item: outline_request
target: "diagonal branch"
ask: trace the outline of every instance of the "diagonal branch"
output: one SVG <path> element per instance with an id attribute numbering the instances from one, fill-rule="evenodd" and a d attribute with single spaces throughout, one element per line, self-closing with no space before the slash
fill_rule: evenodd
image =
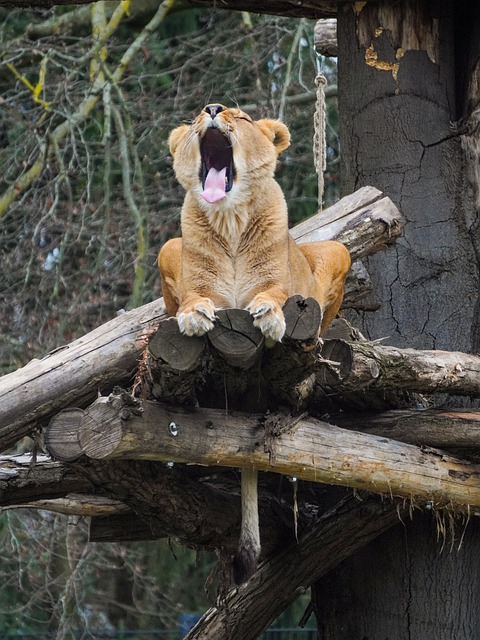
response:
<path id="1" fill-rule="evenodd" d="M 385 504 L 371 498 L 364 502 L 351 497 L 341 502 L 329 512 L 324 514 L 314 526 L 300 540 L 298 544 L 288 548 L 260 566 L 250 581 L 240 588 L 232 590 L 221 604 L 209 610 L 188 634 L 184 640 L 255 640 L 281 612 L 314 582 L 345 559 L 366 545 L 398 522 L 403 510 L 392 504 Z"/>

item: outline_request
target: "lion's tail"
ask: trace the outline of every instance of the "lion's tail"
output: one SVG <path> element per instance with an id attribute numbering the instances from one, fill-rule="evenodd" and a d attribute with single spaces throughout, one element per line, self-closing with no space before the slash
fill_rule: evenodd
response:
<path id="1" fill-rule="evenodd" d="M 238 550 L 233 563 L 233 575 L 235 583 L 239 585 L 247 581 L 253 574 L 256 570 L 261 547 L 260 542 L 258 508 L 258 472 L 251 468 L 242 468 L 241 491 L 242 517 L 241 531 Z"/>

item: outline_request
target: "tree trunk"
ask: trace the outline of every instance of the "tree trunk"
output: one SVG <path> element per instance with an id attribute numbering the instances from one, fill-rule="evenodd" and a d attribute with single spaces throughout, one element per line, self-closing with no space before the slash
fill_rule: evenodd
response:
<path id="1" fill-rule="evenodd" d="M 381 504 L 369 497 L 364 503 L 351 497 L 344 500 L 319 518 L 309 531 L 295 544 L 261 565 L 250 581 L 238 589 L 231 590 L 220 604 L 208 611 L 184 640 L 255 640 L 291 602 L 301 595 L 312 582 L 390 527 L 405 513 L 401 505 Z"/>
<path id="2" fill-rule="evenodd" d="M 403 522 L 375 540 L 316 583 L 313 588 L 315 613 L 317 618 L 320 640 L 351 640 L 355 639 L 384 640 L 471 640 L 478 637 L 480 621 L 480 609 L 477 605 L 480 588 L 480 576 L 478 559 L 480 555 L 480 522 L 476 517 L 455 523 L 448 520 L 438 520 L 431 515 L 414 511 L 412 520 L 403 517 Z"/>
<path id="3" fill-rule="evenodd" d="M 478 353 L 480 349 L 479 265 L 480 261 L 478 154 L 478 97 L 480 9 L 477 3 L 442 1 L 431 3 L 404 0 L 396 3 L 368 3 L 359 11 L 338 12 L 339 100 L 341 123 L 343 188 L 347 191 L 368 183 L 384 190 L 401 208 L 408 221 L 403 236 L 394 249 L 367 259 L 367 267 L 382 307 L 375 315 L 363 314 L 363 331 L 371 338 L 385 337 L 399 347 L 436 348 Z M 455 528 L 450 522 L 440 521 L 413 511 L 413 521 L 406 521 L 326 576 L 314 586 L 314 604 L 321 640 L 350 640 L 354 638 L 401 640 L 470 640 L 478 635 L 479 610 L 474 603 L 479 598 L 480 523 L 474 518 Z M 442 533 L 448 532 L 444 550 Z M 453 550 L 448 546 L 455 535 Z"/>
<path id="4" fill-rule="evenodd" d="M 469 3 L 442 0 L 431 5 L 413 0 L 393 3 L 367 3 L 358 14 L 351 10 L 338 13 L 339 75 L 338 85 L 342 148 L 342 188 L 346 194 L 370 183 L 385 192 L 401 209 L 408 221 L 403 238 L 391 249 L 367 259 L 367 267 L 374 284 L 375 298 L 382 302 L 382 308 L 374 314 L 363 314 L 363 328 L 369 338 L 386 337 L 390 342 L 402 347 L 446 349 L 479 352 L 480 342 L 472 343 L 472 337 L 479 334 L 479 260 L 478 209 L 475 236 L 472 185 L 465 180 L 464 160 L 478 168 L 478 159 L 462 156 L 459 118 L 465 115 L 465 96 L 455 95 L 455 60 L 459 61 L 458 70 L 479 73 L 474 60 L 466 59 L 471 47 L 479 49 L 473 21 L 479 29 L 478 11 L 467 7 Z M 479 102 L 477 96 L 470 110 Z"/>

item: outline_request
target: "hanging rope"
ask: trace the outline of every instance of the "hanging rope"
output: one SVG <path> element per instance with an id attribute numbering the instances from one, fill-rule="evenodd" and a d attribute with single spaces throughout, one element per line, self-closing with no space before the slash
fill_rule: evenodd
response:
<path id="1" fill-rule="evenodd" d="M 324 172 L 326 169 L 326 116 L 325 93 L 324 88 L 327 82 L 326 77 L 320 74 L 316 76 L 315 82 L 317 87 L 316 108 L 314 118 L 314 126 L 313 151 L 315 167 L 318 177 L 318 202 L 319 210 L 322 210 L 323 206 L 324 182 Z"/>

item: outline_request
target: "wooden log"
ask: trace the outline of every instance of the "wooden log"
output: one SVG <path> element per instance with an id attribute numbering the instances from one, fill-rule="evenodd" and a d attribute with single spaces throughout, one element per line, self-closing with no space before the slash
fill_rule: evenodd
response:
<path id="1" fill-rule="evenodd" d="M 283 312 L 285 317 L 286 327 L 285 337 L 293 340 L 309 342 L 316 341 L 322 319 L 322 314 L 320 306 L 316 300 L 312 298 L 304 298 L 299 295 L 294 295 L 288 299 L 283 308 Z"/>
<path id="2" fill-rule="evenodd" d="M 66 515 L 74 515 L 84 517 L 92 517 L 96 518 L 105 517 L 109 517 L 119 514 L 127 514 L 126 519 L 132 518 L 133 515 L 129 507 L 120 501 L 102 496 L 98 496 L 85 494 L 70 493 L 62 498 L 37 500 L 35 501 L 12 505 L 3 508 L 13 509 L 22 508 L 45 510 Z"/>
<path id="3" fill-rule="evenodd" d="M 329 18 L 325 19 L 321 19 L 316 22 L 314 28 L 314 46 L 317 52 L 328 57 L 336 57 L 338 54 L 337 31 L 337 22 L 336 18 Z"/>
<path id="4" fill-rule="evenodd" d="M 395 410 L 378 413 L 367 412 L 345 413 L 330 416 L 331 422 L 341 427 L 388 438 L 416 445 L 452 449 L 472 449 L 476 456 L 480 447 L 480 411 L 474 410 L 440 409 L 436 410 L 420 408 L 416 410 Z"/>
<path id="5" fill-rule="evenodd" d="M 232 487 L 228 490 L 221 486 L 218 491 L 204 478 L 201 482 L 191 474 L 191 468 L 177 464 L 128 460 L 95 460 L 83 458 L 77 462 L 70 464 L 76 472 L 82 475 L 102 494 L 123 501 L 141 521 L 132 518 L 131 528 L 120 534 L 111 527 L 109 533 L 116 539 L 151 539 L 174 536 L 187 545 L 210 550 L 221 548 L 232 554 L 237 550 L 241 519 L 240 497 Z M 261 496 L 259 502 L 260 529 L 262 540 L 262 550 L 265 554 L 294 540 L 294 517 L 290 510 L 282 509 L 274 495 L 272 498 Z M 92 539 L 97 536 L 94 523 L 92 529 Z M 145 525 L 150 530 L 146 534 Z"/>
<path id="6" fill-rule="evenodd" d="M 91 483 L 72 469 L 52 460 L 46 456 L 38 456 L 34 465 L 31 455 L 0 456 L 0 506 L 5 507 L 11 505 L 19 505 L 41 499 L 53 499 L 61 497 L 75 491 L 91 491 L 92 487 Z"/>
<path id="7" fill-rule="evenodd" d="M 313 3 L 304 3 L 292 2 L 288 0 L 264 0 L 257 2 L 250 0 L 225 0 L 220 6 L 213 0 L 179 0 L 174 6 L 175 11 L 185 8 L 191 8 L 191 5 L 211 8 L 218 7 L 233 10 L 292 17 L 317 19 L 323 16 L 335 16 L 337 12 L 337 5 L 339 0 L 317 0 Z M 55 0 L 54 4 L 51 0 L 0 0 L 0 6 L 24 8 L 37 7 L 50 10 L 52 4 L 61 5 L 76 5 L 91 4 L 95 0 Z"/>
<path id="8" fill-rule="evenodd" d="M 480 355 L 434 350 L 403 349 L 367 342 L 348 342 L 336 340 L 325 342 L 321 354 L 329 363 L 320 364 L 316 372 L 318 385 L 328 394 L 343 394 L 350 391 L 392 391 L 409 390 L 421 393 L 444 393 L 480 397 Z"/>
<path id="9" fill-rule="evenodd" d="M 208 341 L 211 346 L 229 365 L 243 369 L 249 369 L 260 359 L 264 344 L 264 338 L 260 330 L 254 326 L 252 316 L 248 311 L 241 309 L 226 309 L 218 312 L 214 327 L 208 334 Z"/>
<path id="10" fill-rule="evenodd" d="M 245 11 L 255 13 L 277 15 L 290 17 L 316 19 L 323 17 L 335 17 L 337 13 L 337 8 L 339 0 L 315 0 L 315 2 L 302 2 L 287 0 L 251 0 L 224 0 L 219 4 L 213 0 L 189 0 L 189 5 L 204 7 L 214 7 L 228 10 Z M 74 0 L 61 0 L 64 2 Z M 16 0 L 17 3 L 22 0 Z"/>
<path id="11" fill-rule="evenodd" d="M 306 379 L 311 373 L 314 356 L 306 353 L 316 344 L 322 316 L 319 304 L 312 298 L 305 299 L 298 295 L 289 298 L 283 308 L 286 324 L 285 341 L 265 351 L 265 340 L 259 329 L 254 326 L 251 313 L 237 308 L 218 311 L 214 328 L 207 335 L 208 354 L 204 350 L 205 341 L 196 338 L 192 339 L 181 334 L 174 318 L 161 323 L 154 337 L 149 344 L 150 358 L 148 368 L 153 383 L 151 398 L 171 404 L 193 404 L 206 384 L 205 395 L 209 398 L 208 405 L 212 406 L 211 398 L 221 399 L 213 406 L 243 407 L 246 403 L 255 412 L 269 407 L 267 387 L 277 388 L 277 395 L 297 407 L 301 406 L 308 397 Z M 262 375 L 258 376 L 260 359 L 265 356 L 267 365 L 262 365 Z M 192 368 L 188 372 L 176 371 L 177 367 Z M 189 340 L 192 340 L 192 354 L 188 354 Z M 310 388 L 314 387 L 312 378 Z"/>
<path id="12" fill-rule="evenodd" d="M 241 587 L 230 591 L 220 605 L 211 608 L 187 635 L 184 640 L 255 640 L 287 606 L 323 575 L 400 521 L 405 514 L 405 508 L 390 502 L 385 504 L 371 498 L 360 501 L 350 497 L 320 517 L 314 526 L 295 544 L 276 555 L 261 565 L 249 581 Z"/>
<path id="13" fill-rule="evenodd" d="M 254 467 L 259 470 L 297 477 L 304 480 L 363 489 L 378 493 L 413 498 L 420 504 L 427 503 L 436 507 L 463 511 L 480 508 L 480 465 L 471 464 L 433 449 L 427 452 L 413 445 L 400 443 L 386 438 L 354 432 L 312 419 L 293 420 L 280 427 L 273 446 L 265 450 L 261 417 L 248 414 L 226 414 L 222 411 L 194 408 L 172 408 L 154 403 L 143 403 L 143 416 L 127 415 L 108 398 L 99 398 L 88 410 L 88 418 L 79 425 L 79 441 L 85 455 L 95 459 L 117 459 L 168 460 L 212 466 Z"/>
<path id="14" fill-rule="evenodd" d="M 289 231 L 298 244 L 310 242 L 329 240 L 337 240 L 343 243 L 349 251 L 353 261 L 381 250 L 394 243 L 401 234 L 403 227 L 403 218 L 394 203 L 381 192 L 373 187 L 364 187 L 353 194 L 345 197 L 327 209 L 302 222 Z"/>
<path id="15" fill-rule="evenodd" d="M 45 422 L 53 415 L 66 406 L 73 405 L 79 406 L 86 405 L 94 399 L 100 389 L 109 390 L 116 384 L 128 384 L 137 368 L 148 334 L 166 315 L 163 300 L 157 300 L 138 309 L 122 314 L 68 345 L 55 350 L 40 360 L 34 360 L 21 369 L 0 378 L 0 450 L 4 450 L 28 433 L 34 424 Z"/>
<path id="16" fill-rule="evenodd" d="M 148 343 L 148 356 L 146 368 L 148 373 L 148 381 L 142 380 L 142 385 L 150 387 L 146 397 L 151 397 L 174 404 L 196 404 L 196 387 L 202 384 L 202 374 L 201 369 L 203 365 L 206 342 L 204 337 L 189 337 L 180 332 L 176 318 L 169 318 L 162 321 Z"/>
<path id="17" fill-rule="evenodd" d="M 341 309 L 351 309 L 375 311 L 381 306 L 377 303 L 372 303 L 367 307 L 361 302 L 368 296 L 373 293 L 374 288 L 369 275 L 361 260 L 356 260 L 352 265 L 349 273 L 346 279 L 344 289 L 344 296 Z"/>

